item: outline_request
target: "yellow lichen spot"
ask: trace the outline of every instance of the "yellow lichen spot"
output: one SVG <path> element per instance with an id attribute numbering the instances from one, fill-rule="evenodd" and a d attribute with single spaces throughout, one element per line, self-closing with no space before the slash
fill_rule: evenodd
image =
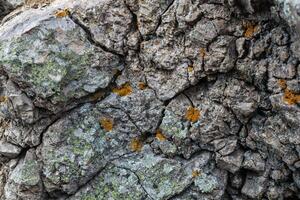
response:
<path id="1" fill-rule="evenodd" d="M 157 129 L 156 134 L 156 139 L 160 141 L 165 141 L 166 139 L 166 138 L 159 129 L 158 131 Z"/>
<path id="2" fill-rule="evenodd" d="M 202 59 L 206 56 L 206 52 L 205 48 L 200 48 L 199 52 L 200 56 Z"/>
<path id="3" fill-rule="evenodd" d="M 3 120 L 5 119 L 0 119 L 0 127 L 3 129 L 7 129 L 9 126 L 9 121 Z"/>
<path id="4" fill-rule="evenodd" d="M 129 83 L 127 83 L 123 84 L 121 87 L 117 88 L 115 88 L 114 87 L 113 92 L 119 95 L 120 96 L 124 96 L 128 95 L 132 93 L 132 88 Z"/>
<path id="5" fill-rule="evenodd" d="M 99 121 L 102 128 L 107 131 L 111 131 L 113 128 L 113 120 L 108 118 L 101 118 L 100 121 Z"/>
<path id="6" fill-rule="evenodd" d="M 286 80 L 282 79 L 278 80 L 278 83 L 281 88 L 284 89 L 287 87 Z"/>
<path id="7" fill-rule="evenodd" d="M 56 18 L 62 18 L 66 17 L 70 15 L 70 13 L 69 9 L 66 8 L 66 9 L 56 11 L 55 14 Z"/>
<path id="8" fill-rule="evenodd" d="M 286 88 L 284 94 L 283 98 L 283 101 L 289 105 L 293 105 L 300 102 L 300 94 L 297 94 L 291 90 L 287 89 Z"/>
<path id="9" fill-rule="evenodd" d="M 95 93 L 89 98 L 93 101 L 96 101 L 103 97 L 104 96 L 104 92 L 100 91 Z"/>
<path id="10" fill-rule="evenodd" d="M 248 38 L 252 38 L 254 34 L 258 31 L 259 26 L 254 24 L 255 23 L 248 22 L 244 23 L 244 25 L 245 32 L 244 33 L 244 37 Z"/>
<path id="11" fill-rule="evenodd" d="M 186 119 L 192 122 L 196 122 L 200 117 L 200 112 L 197 108 L 191 107 L 190 107 L 187 109 L 186 116 L 185 115 Z"/>
<path id="12" fill-rule="evenodd" d="M 188 66 L 188 72 L 193 72 L 194 69 L 193 66 Z"/>
<path id="13" fill-rule="evenodd" d="M 132 151 L 136 152 L 140 152 L 143 146 L 143 145 L 140 139 L 139 138 L 135 138 L 131 140 L 130 147 Z"/>
<path id="14" fill-rule="evenodd" d="M 193 170 L 192 173 L 192 177 L 195 178 L 201 175 L 201 172 L 198 170 Z"/>
<path id="15" fill-rule="evenodd" d="M 0 96 L 0 103 L 6 103 L 8 101 L 8 97 L 6 96 Z"/>
<path id="16" fill-rule="evenodd" d="M 140 90 L 143 90 L 147 88 L 147 84 L 143 82 L 139 82 L 138 86 Z"/>

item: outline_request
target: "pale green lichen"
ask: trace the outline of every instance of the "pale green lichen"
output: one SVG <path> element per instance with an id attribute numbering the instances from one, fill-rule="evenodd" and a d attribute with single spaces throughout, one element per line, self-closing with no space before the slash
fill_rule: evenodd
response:
<path id="1" fill-rule="evenodd" d="M 196 177 L 194 182 L 195 184 L 202 193 L 209 193 L 216 189 L 218 185 L 218 181 L 216 177 L 211 175 L 208 175 L 204 173 L 199 176 Z"/>
<path id="2" fill-rule="evenodd" d="M 83 123 L 77 123 L 77 121 L 69 121 L 73 125 L 72 129 L 71 126 L 64 134 L 65 142 L 64 149 L 57 149 L 53 150 L 49 149 L 44 155 L 44 160 L 45 166 L 44 173 L 49 180 L 53 183 L 57 183 L 62 181 L 65 183 L 70 183 L 71 180 L 83 177 L 87 166 L 94 165 L 100 166 L 105 164 L 104 160 L 103 155 L 104 148 L 107 148 L 107 144 L 106 140 L 105 131 L 102 129 L 97 121 L 98 118 L 91 115 L 87 115 L 79 119 Z M 60 173 L 61 170 L 60 167 L 64 167 L 64 173 Z M 59 172 L 59 175 L 56 173 Z"/>
<path id="3" fill-rule="evenodd" d="M 105 53 L 95 47 L 86 39 L 85 34 L 81 30 L 71 26 L 70 29 L 65 29 L 61 36 L 57 32 L 55 27 L 45 30 L 43 24 L 41 24 L 31 30 L 30 34 L 23 33 L 22 37 L 17 36 L 1 41 L 0 52 L 0 65 L 9 75 L 25 85 L 31 87 L 33 92 L 38 96 L 42 98 L 49 98 L 53 104 L 64 102 L 72 98 L 78 98 L 94 92 L 98 89 L 107 87 L 111 79 L 116 72 L 99 68 L 94 68 L 95 63 L 103 57 L 107 57 L 111 58 L 112 55 Z M 117 57 L 110 63 L 113 67 L 120 68 L 121 66 Z M 70 39 L 66 42 L 62 42 L 60 37 L 65 37 Z M 97 50 L 100 54 L 96 53 Z"/>
<path id="4" fill-rule="evenodd" d="M 147 195 L 139 184 L 138 177 L 133 173 L 127 170 L 120 168 L 111 166 L 104 170 L 91 184 L 93 191 L 84 190 L 80 192 L 76 195 L 82 200 L 95 200 L 93 199 L 102 200 L 112 199 L 119 200 L 125 200 L 142 199 L 146 198 Z"/>
<path id="5" fill-rule="evenodd" d="M 162 131 L 164 133 L 169 136 L 174 136 L 174 137 L 182 139 L 182 138 L 186 138 L 188 133 L 188 128 L 187 123 L 189 122 L 184 122 L 177 116 L 172 112 L 168 110 L 166 110 L 165 113 L 165 115 L 161 124 L 160 128 Z"/>
<path id="6" fill-rule="evenodd" d="M 30 186 L 34 186 L 38 184 L 40 180 L 39 172 L 38 170 L 39 166 L 37 161 L 33 160 L 24 160 L 21 166 L 21 167 L 15 169 L 18 171 L 15 171 L 12 177 L 13 180 L 17 183 L 26 185 Z"/>
<path id="7" fill-rule="evenodd" d="M 86 51 L 83 55 L 79 55 L 69 50 L 61 52 L 56 50 L 49 50 L 45 53 L 43 49 L 37 54 L 44 55 L 47 57 L 43 63 L 38 63 L 28 56 L 25 55 L 28 48 L 30 40 L 25 38 L 23 39 L 18 38 L 9 43 L 4 49 L 0 49 L 0 65 L 4 65 L 5 69 L 15 76 L 24 78 L 35 88 L 37 92 L 45 97 L 52 96 L 57 101 L 65 101 L 66 97 L 75 95 L 76 91 L 69 91 L 67 95 L 61 91 L 64 85 L 69 82 L 78 80 L 80 78 L 85 76 L 89 62 L 93 53 L 92 50 Z M 8 53 L 5 49 L 13 47 Z"/>
<path id="8" fill-rule="evenodd" d="M 121 165 L 134 171 L 139 178 L 141 184 L 145 186 L 147 193 L 155 199 L 161 200 L 166 199 L 174 194 L 183 190 L 190 184 L 192 180 L 187 176 L 183 173 L 181 163 L 162 158 L 153 154 L 149 152 L 145 154 L 140 158 L 134 160 L 130 160 L 121 164 Z M 146 151 L 148 147 L 146 145 L 143 151 Z"/>

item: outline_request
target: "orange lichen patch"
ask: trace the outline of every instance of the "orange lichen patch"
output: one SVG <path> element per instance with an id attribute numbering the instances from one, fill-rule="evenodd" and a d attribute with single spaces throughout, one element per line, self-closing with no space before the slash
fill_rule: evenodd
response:
<path id="1" fill-rule="evenodd" d="M 99 121 L 102 128 L 107 131 L 111 131 L 113 128 L 113 120 L 108 118 L 101 118 Z"/>
<path id="2" fill-rule="evenodd" d="M 139 138 L 135 138 L 131 140 L 130 147 L 132 151 L 136 152 L 140 152 L 143 146 L 142 142 Z"/>
<path id="3" fill-rule="evenodd" d="M 194 70 L 193 66 L 188 66 L 188 72 L 192 72 Z"/>
<path id="4" fill-rule="evenodd" d="M 193 178 L 197 177 L 201 175 L 201 172 L 198 170 L 193 170 L 192 172 L 192 176 Z"/>
<path id="5" fill-rule="evenodd" d="M 147 88 L 147 84 L 143 82 L 139 82 L 138 86 L 140 90 L 143 90 Z"/>
<path id="6" fill-rule="evenodd" d="M 200 117 L 200 112 L 197 108 L 191 107 L 190 106 L 187 110 L 186 115 L 185 114 L 186 119 L 192 122 L 196 122 Z"/>
<path id="7" fill-rule="evenodd" d="M 245 30 L 244 35 L 244 37 L 248 38 L 252 38 L 254 34 L 258 31 L 259 26 L 254 24 L 255 23 L 247 22 L 243 24 Z"/>
<path id="8" fill-rule="evenodd" d="M 98 100 L 104 96 L 104 92 L 100 91 L 95 93 L 89 98 L 93 101 L 94 101 Z"/>
<path id="9" fill-rule="evenodd" d="M 296 94 L 296 93 L 288 89 L 285 89 L 284 95 L 283 97 L 283 101 L 288 104 L 291 105 L 293 105 L 300 102 L 300 94 Z"/>
<path id="10" fill-rule="evenodd" d="M 0 122 L 0 127 L 4 129 L 8 128 L 9 126 L 9 121 L 7 121 L 3 119 L 1 119 Z"/>
<path id="11" fill-rule="evenodd" d="M 56 11 L 55 14 L 56 18 L 62 18 L 66 17 L 70 15 L 70 13 L 69 9 L 66 8 L 66 9 Z"/>
<path id="12" fill-rule="evenodd" d="M 206 56 L 206 52 L 205 48 L 200 48 L 199 52 L 200 56 L 202 59 Z"/>
<path id="13" fill-rule="evenodd" d="M 8 97 L 6 96 L 0 96 L 0 103 L 4 103 L 8 101 Z"/>
<path id="14" fill-rule="evenodd" d="M 278 83 L 281 88 L 284 89 L 287 87 L 286 80 L 282 79 L 278 80 Z"/>
<path id="15" fill-rule="evenodd" d="M 166 139 L 166 138 L 159 129 L 158 131 L 157 129 L 156 134 L 156 139 L 158 139 L 160 141 L 165 141 Z"/>
<path id="16" fill-rule="evenodd" d="M 132 88 L 129 83 L 127 83 L 123 84 L 121 87 L 117 88 L 115 88 L 114 87 L 113 92 L 119 95 L 120 96 L 124 96 L 128 95 L 132 93 Z"/>

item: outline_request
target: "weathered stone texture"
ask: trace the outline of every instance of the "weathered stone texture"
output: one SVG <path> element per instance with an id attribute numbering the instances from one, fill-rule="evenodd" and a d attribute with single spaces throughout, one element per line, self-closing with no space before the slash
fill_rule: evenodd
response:
<path id="1" fill-rule="evenodd" d="M 300 199 L 300 31 L 299 2 L 294 0 L 79 0 L 0 0 L 0 200 L 40 200 L 44 199 L 89 200 L 162 200 L 273 199 Z"/>

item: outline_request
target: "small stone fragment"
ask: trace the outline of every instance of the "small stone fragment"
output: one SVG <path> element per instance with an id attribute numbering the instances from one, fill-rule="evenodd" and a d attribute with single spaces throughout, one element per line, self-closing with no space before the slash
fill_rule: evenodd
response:
<path id="1" fill-rule="evenodd" d="M 41 163 L 37 161 L 36 155 L 34 149 L 31 149 L 26 152 L 25 158 L 20 159 L 17 165 L 11 172 L 8 177 L 7 182 L 4 189 L 5 191 L 4 195 L 5 199 L 26 199 L 37 200 L 44 199 L 43 186 L 41 175 Z"/>
<path id="2" fill-rule="evenodd" d="M 262 158 L 259 153 L 256 153 L 251 151 L 247 151 L 244 155 L 243 167 L 247 169 L 259 172 L 260 171 L 264 171 L 265 167 L 265 163 L 263 159 Z"/>
<path id="3" fill-rule="evenodd" d="M 20 153 L 22 149 L 21 147 L 11 144 L 7 142 L 0 141 L 0 154 L 7 157 L 12 158 L 13 158 L 17 157 Z"/>
<path id="4" fill-rule="evenodd" d="M 237 189 L 240 189 L 243 185 L 243 176 L 242 174 L 238 172 L 239 173 L 231 174 L 230 175 L 230 182 L 231 186 Z"/>
<path id="5" fill-rule="evenodd" d="M 241 191 L 242 193 L 243 194 L 251 198 L 256 199 L 260 199 L 265 191 L 267 186 L 267 184 L 266 184 L 268 180 L 266 177 L 260 176 L 257 175 L 252 173 L 248 173 L 246 179 L 245 183 Z"/>
<path id="6" fill-rule="evenodd" d="M 215 149 L 220 155 L 225 156 L 226 156 L 232 153 L 236 150 L 237 146 L 237 140 L 233 139 L 217 139 L 213 141 Z"/>
<path id="7" fill-rule="evenodd" d="M 240 168 L 242 164 L 243 158 L 243 152 L 242 150 L 238 150 L 227 156 L 222 156 L 219 154 L 218 153 L 216 159 L 218 167 L 222 169 L 228 170 L 229 172 L 233 173 L 237 172 Z"/>
<path id="8" fill-rule="evenodd" d="M 300 189 L 300 172 L 299 171 L 295 171 L 293 174 L 293 179 L 295 182 L 297 187 Z"/>

